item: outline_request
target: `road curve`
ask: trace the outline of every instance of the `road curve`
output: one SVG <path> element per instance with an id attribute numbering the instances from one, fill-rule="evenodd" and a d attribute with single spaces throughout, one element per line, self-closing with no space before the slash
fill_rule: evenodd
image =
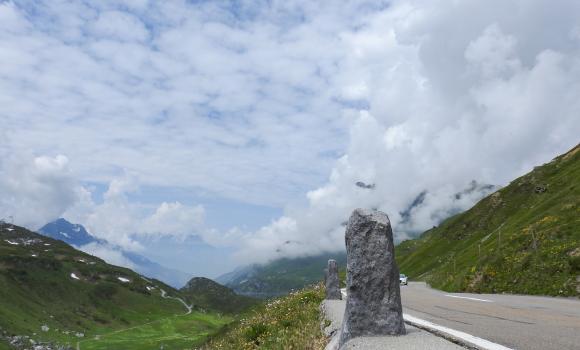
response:
<path id="1" fill-rule="evenodd" d="M 186 315 L 191 314 L 193 307 L 193 303 L 192 305 L 188 305 L 183 299 L 178 297 L 174 297 L 168 296 L 166 292 L 162 289 L 160 289 L 161 293 L 161 297 L 165 299 L 173 299 L 180 302 L 180 303 L 184 305 L 184 306 L 187 310 L 185 314 L 183 315 Z"/>
<path id="2" fill-rule="evenodd" d="M 447 293 L 432 289 L 420 282 L 410 282 L 408 286 L 401 286 L 403 308 L 405 313 L 433 323 L 464 332 L 515 349 L 545 350 L 550 349 L 580 349 L 580 300 L 572 298 L 558 298 L 514 295 L 490 294 Z"/>

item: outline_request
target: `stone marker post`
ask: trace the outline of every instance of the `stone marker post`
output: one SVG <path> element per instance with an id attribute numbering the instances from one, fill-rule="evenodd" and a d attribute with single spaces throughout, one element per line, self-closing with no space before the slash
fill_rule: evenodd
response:
<path id="1" fill-rule="evenodd" d="M 338 266 L 336 260 L 330 259 L 328 263 L 327 269 L 325 270 L 326 274 L 325 282 L 326 290 L 326 300 L 342 300 L 342 295 L 340 291 L 339 279 L 338 272 Z"/>
<path id="2" fill-rule="evenodd" d="M 399 272 L 395 260 L 393 238 L 390 222 L 386 214 L 378 211 L 356 209 L 352 214 L 347 225 L 345 237 L 347 253 L 347 300 L 340 341 L 340 347 L 354 337 L 367 336 L 402 335 L 406 334 L 402 313 L 399 279 Z"/>

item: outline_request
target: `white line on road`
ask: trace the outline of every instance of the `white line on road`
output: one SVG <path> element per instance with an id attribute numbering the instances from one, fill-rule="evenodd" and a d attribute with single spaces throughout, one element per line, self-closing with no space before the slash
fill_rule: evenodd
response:
<path id="1" fill-rule="evenodd" d="M 406 322 L 417 327 L 430 330 L 432 332 L 442 334 L 458 340 L 461 342 L 465 342 L 474 345 L 480 349 L 489 350 L 514 350 L 504 346 L 472 335 L 467 333 L 442 326 L 433 323 L 404 313 L 403 317 Z M 485 302 L 494 302 L 490 300 L 458 296 L 447 294 L 448 297 L 461 298 Z M 345 299 L 347 296 L 346 287 L 339 290 Z"/>
<path id="2" fill-rule="evenodd" d="M 426 328 L 430 330 L 444 334 L 465 342 L 469 343 L 478 347 L 482 349 L 491 350 L 514 350 L 504 346 L 469 334 L 442 326 L 433 323 L 428 321 L 417 318 L 408 314 L 403 314 L 405 321 L 411 324 L 421 328 Z"/>
<path id="3" fill-rule="evenodd" d="M 450 297 L 463 299 L 467 299 L 476 301 L 487 302 L 492 302 L 494 301 L 483 299 L 481 299 L 469 297 L 458 296 L 454 295 L 447 294 L 444 296 Z"/>

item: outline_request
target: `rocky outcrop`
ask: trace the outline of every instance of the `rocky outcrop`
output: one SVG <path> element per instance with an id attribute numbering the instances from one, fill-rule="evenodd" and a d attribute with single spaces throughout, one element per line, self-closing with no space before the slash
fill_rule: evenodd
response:
<path id="1" fill-rule="evenodd" d="M 333 259 L 328 260 L 328 265 L 326 271 L 325 285 L 326 287 L 326 300 L 342 300 L 342 295 L 340 291 L 339 279 L 338 270 L 338 263 Z"/>
<path id="2" fill-rule="evenodd" d="M 360 209 L 356 209 L 351 216 L 348 223 L 345 236 L 347 252 L 347 290 L 348 294 L 340 341 L 340 345 L 344 344 L 350 339 L 361 336 L 402 335 L 406 333 L 402 313 L 399 280 L 399 272 L 395 261 L 392 229 L 387 215 L 381 212 Z"/>

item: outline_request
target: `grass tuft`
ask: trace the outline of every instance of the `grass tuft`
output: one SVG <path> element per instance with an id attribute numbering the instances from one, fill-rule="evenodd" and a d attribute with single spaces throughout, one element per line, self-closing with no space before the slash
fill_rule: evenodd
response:
<path id="1" fill-rule="evenodd" d="M 202 349 L 206 350 L 217 349 L 238 349 L 251 350 L 255 349 L 314 350 L 324 349 L 327 341 L 320 328 L 321 317 L 319 307 L 324 297 L 324 289 L 321 283 L 292 293 L 287 296 L 272 300 L 253 309 L 236 322 L 225 328 L 223 332 L 212 338 Z"/>

